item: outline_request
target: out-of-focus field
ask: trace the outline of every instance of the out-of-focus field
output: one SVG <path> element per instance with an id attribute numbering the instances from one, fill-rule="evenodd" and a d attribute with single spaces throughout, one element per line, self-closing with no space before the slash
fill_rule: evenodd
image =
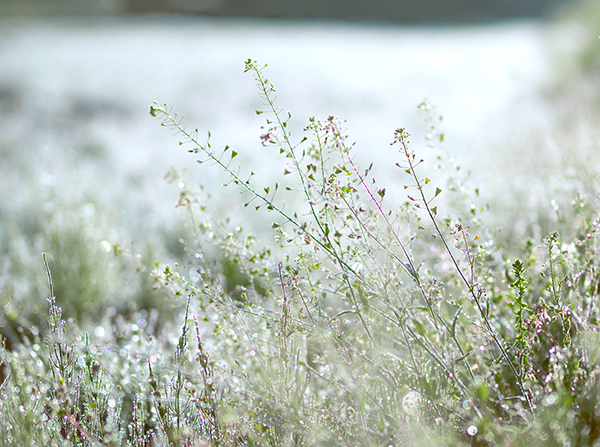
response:
<path id="1" fill-rule="evenodd" d="M 488 169 L 485 144 L 506 115 L 528 116 L 535 104 L 537 90 L 550 78 L 545 25 L 530 22 L 478 27 L 419 28 L 386 26 L 382 27 L 320 23 L 255 22 L 199 19 L 116 19 L 72 20 L 3 22 L 0 44 L 0 73 L 3 167 L 3 207 L 23 206 L 26 192 L 52 189 L 67 201 L 88 194 L 113 206 L 121 200 L 139 207 L 144 202 L 154 209 L 164 200 L 160 178 L 171 164 L 197 171 L 192 159 L 176 147 L 176 140 L 148 116 L 148 105 L 154 100 L 170 104 L 203 134 L 210 129 L 216 149 L 228 143 L 243 155 L 243 164 L 261 166 L 263 175 L 270 176 L 272 169 L 264 160 L 258 137 L 264 120 L 253 113 L 263 106 L 250 76 L 243 74 L 243 62 L 249 57 L 270 65 L 267 74 L 279 92 L 278 106 L 293 113 L 292 125 L 299 140 L 310 115 L 321 119 L 333 114 L 347 120 L 350 138 L 357 142 L 356 151 L 363 163 L 373 161 L 377 168 L 393 176 L 389 145 L 395 128 L 403 126 L 415 134 L 414 143 L 421 142 L 427 127 L 415 106 L 428 97 L 443 120 L 447 146 L 466 166 Z M 204 169 L 200 179 L 207 187 L 213 182 Z"/>
<path id="2" fill-rule="evenodd" d="M 299 142 L 310 115 L 323 120 L 332 114 L 345 119 L 358 161 L 365 167 L 374 162 L 374 173 L 390 191 L 402 191 L 394 164 L 398 157 L 390 147 L 394 129 L 404 127 L 413 134 L 413 145 L 425 148 L 428 129 L 416 106 L 427 97 L 434 106 L 434 116 L 442 115 L 445 146 L 482 194 L 506 200 L 511 187 L 525 187 L 518 182 L 536 177 L 535 167 L 555 158 L 546 145 L 521 147 L 529 154 L 515 161 L 515 146 L 523 132 L 546 124 L 554 112 L 540 93 L 554 81 L 557 43 L 568 44 L 575 35 L 548 23 L 531 21 L 479 26 L 434 27 L 376 26 L 321 22 L 282 22 L 166 17 L 114 18 L 13 19 L 3 21 L 0 26 L 0 240 L 2 251 L 2 285 L 13 284 L 20 299 L 45 293 L 39 251 L 82 250 L 77 259 L 65 259 L 63 267 L 74 275 L 69 281 L 80 281 L 83 267 L 102 294 L 110 295 L 110 277 L 94 278 L 103 265 L 118 267 L 101 257 L 116 243 L 136 242 L 133 252 L 150 252 L 167 260 L 184 256 L 176 239 L 187 231 L 174 207 L 178 194 L 177 184 L 168 186 L 163 177 L 171 165 L 187 171 L 185 188 L 200 184 L 215 198 L 210 205 L 218 218 L 238 217 L 246 228 L 269 238 L 267 219 L 253 219 L 249 210 L 240 216 L 242 200 L 231 186 L 225 193 L 220 186 L 226 179 L 215 169 L 195 164 L 195 158 L 177 145 L 176 139 L 147 113 L 153 99 L 173 106 L 191 128 L 199 128 L 201 141 L 210 129 L 215 150 L 230 144 L 240 155 L 235 159 L 245 172 L 256 171 L 256 183 L 268 185 L 281 176 L 285 163 L 259 143 L 264 116 L 256 116 L 254 110 L 265 109 L 250 76 L 243 73 L 243 63 L 248 57 L 270 65 L 265 72 L 278 91 L 278 106 L 293 113 L 290 125 Z M 75 229 L 78 235 L 69 247 L 66 241 Z M 532 206 L 526 201 L 510 206 L 527 209 Z M 28 272 L 27 265 L 39 265 L 39 271 Z"/>

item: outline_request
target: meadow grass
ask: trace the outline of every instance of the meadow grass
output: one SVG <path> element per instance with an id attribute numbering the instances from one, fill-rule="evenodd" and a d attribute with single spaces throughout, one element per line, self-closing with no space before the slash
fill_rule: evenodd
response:
<path id="1" fill-rule="evenodd" d="M 32 280 L 48 284 L 47 310 L 28 311 L 12 306 L 13 288 L 2 288 L 3 347 L 0 351 L 0 437 L 4 445 L 255 446 L 529 445 L 560 446 L 600 445 L 598 302 L 600 291 L 600 266 L 597 174 L 579 178 L 580 185 L 561 208 L 554 201 L 547 214 L 539 214 L 541 236 L 526 232 L 509 240 L 486 224 L 485 200 L 463 180 L 461 171 L 445 151 L 438 118 L 427 101 L 418 106 L 430 131 L 426 147 L 414 148 L 406 128 L 390 133 L 390 158 L 397 167 L 396 185 L 379 185 L 370 168 L 358 166 L 343 123 L 334 117 L 309 119 L 303 137 L 296 141 L 287 128 L 291 116 L 278 108 L 274 88 L 263 67 L 249 59 L 244 68 L 255 80 L 265 108 L 255 112 L 267 118 L 260 140 L 281 163 L 281 183 L 259 187 L 260 175 L 237 166 L 235 148 L 214 149 L 165 105 L 154 103 L 149 112 L 177 135 L 180 145 L 196 156 L 201 169 L 220 169 L 226 177 L 226 188 L 242 191 L 238 222 L 218 220 L 201 188 L 182 188 L 176 205 L 188 215 L 189 231 L 179 242 L 184 249 L 181 262 L 167 265 L 138 257 L 122 244 L 111 245 L 113 267 L 85 242 L 86 231 L 69 232 L 70 237 L 51 238 L 62 225 L 50 226 L 48 247 L 39 260 L 41 275 L 31 270 Z M 126 285 L 115 271 L 139 269 L 158 292 L 145 285 L 143 295 L 120 307 L 104 295 L 119 295 L 113 284 Z M 250 213 L 259 213 L 274 233 L 274 243 L 263 243 L 241 228 Z M 69 271 L 68 265 L 77 265 L 71 276 L 55 281 L 52 269 Z M 186 185 L 176 170 L 169 171 L 166 179 Z M 156 298 L 144 300 L 150 293 L 161 293 L 168 306 Z M 100 281 L 90 270 L 107 269 Z"/>

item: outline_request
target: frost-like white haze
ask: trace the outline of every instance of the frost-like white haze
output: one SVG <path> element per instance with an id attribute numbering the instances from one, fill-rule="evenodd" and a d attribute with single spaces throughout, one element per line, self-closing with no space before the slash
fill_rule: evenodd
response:
<path id="1" fill-rule="evenodd" d="M 355 140 L 358 160 L 364 164 L 374 162 L 382 184 L 395 181 L 397 170 L 393 166 L 398 156 L 390 146 L 394 129 L 404 127 L 413 134 L 413 144 L 424 146 L 427 129 L 416 107 L 425 97 L 435 106 L 435 115 L 442 115 L 447 148 L 465 168 L 476 169 L 485 176 L 494 171 L 493 160 L 485 150 L 490 136 L 506 116 L 528 115 L 535 100 L 535 92 L 549 77 L 549 58 L 546 50 L 544 25 L 535 21 L 485 25 L 434 27 L 347 24 L 334 22 L 252 21 L 194 18 L 126 18 L 2 21 L 0 28 L 0 75 L 3 158 L 14 160 L 16 150 L 35 167 L 29 177 L 19 171 L 21 164 L 3 164 L 3 190 L 33 189 L 32 181 L 57 188 L 70 198 L 92 193 L 111 204 L 116 196 L 130 196 L 131 200 L 158 209 L 175 199 L 173 192 L 165 193 L 161 177 L 170 165 L 188 169 L 188 174 L 214 192 L 225 179 L 207 167 L 198 167 L 193 157 L 176 145 L 178 140 L 147 113 L 153 99 L 174 107 L 190 128 L 213 132 L 211 142 L 217 151 L 228 143 L 240 154 L 238 163 L 259 173 L 259 184 L 281 174 L 284 165 L 276 165 L 276 154 L 260 146 L 259 137 L 265 116 L 255 116 L 255 109 L 264 109 L 251 76 L 243 73 L 243 61 L 250 58 L 269 65 L 265 72 L 277 90 L 279 107 L 293 114 L 290 125 L 298 141 L 310 115 L 323 120 L 332 114 L 346 120 L 351 142 Z M 5 193 L 2 202 L 9 207 L 9 197 Z"/>

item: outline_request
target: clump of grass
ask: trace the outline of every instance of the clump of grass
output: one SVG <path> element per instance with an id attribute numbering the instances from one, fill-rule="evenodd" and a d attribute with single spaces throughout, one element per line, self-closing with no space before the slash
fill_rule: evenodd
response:
<path id="1" fill-rule="evenodd" d="M 578 195 L 568 233 L 552 232 L 540 240 L 524 240 L 519 246 L 504 246 L 486 226 L 478 196 L 471 197 L 456 168 L 445 178 L 428 165 L 449 163 L 428 102 L 419 106 L 431 128 L 428 156 L 413 148 L 407 130 L 398 128 L 392 136 L 401 195 L 376 181 L 370 168 L 360 168 L 340 120 L 309 118 L 304 137 L 295 143 L 288 127 L 290 117 L 275 106 L 275 90 L 261 66 L 249 59 L 244 68 L 254 77 L 266 109 L 256 113 L 268 116 L 260 142 L 283 160 L 283 183 L 258 187 L 254 173 L 235 167 L 236 151 L 228 147 L 219 152 L 199 140 L 166 105 L 153 104 L 149 111 L 180 137 L 180 144 L 226 174 L 229 187 L 238 187 L 245 194 L 240 219 L 253 210 L 269 213 L 276 243 L 263 246 L 234 223 L 218 221 L 207 209 L 201 190 L 183 189 L 177 204 L 187 212 L 193 231 L 185 245 L 189 264 L 155 265 L 155 285 L 171 291 L 172 306 L 183 309 L 179 320 L 163 319 L 149 309 L 107 315 L 92 336 L 80 329 L 75 321 L 64 321 L 45 255 L 44 262 L 49 288 L 49 313 L 45 328 L 32 325 L 19 343 L 1 350 L 0 434 L 9 446 L 41 441 L 53 445 L 209 445 L 213 446 L 392 445 L 600 445 L 600 431 L 597 331 L 600 275 L 597 196 Z M 280 201 L 283 190 L 301 196 L 293 208 Z M 179 179 L 173 170 L 168 178 Z"/>

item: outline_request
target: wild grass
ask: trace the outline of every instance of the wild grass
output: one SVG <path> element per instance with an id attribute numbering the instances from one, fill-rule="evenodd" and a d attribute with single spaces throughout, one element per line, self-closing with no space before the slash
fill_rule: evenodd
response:
<path id="1" fill-rule="evenodd" d="M 201 188 L 183 188 L 177 204 L 188 216 L 192 230 L 184 243 L 185 262 L 151 267 L 155 288 L 169 292 L 170 313 L 156 305 L 112 307 L 96 314 L 87 331 L 77 320 L 63 317 L 62 294 L 81 293 L 93 302 L 111 280 L 78 293 L 76 277 L 90 277 L 85 268 L 105 265 L 85 253 L 73 277 L 58 289 L 51 270 L 60 262 L 60 245 L 53 247 L 55 260 L 40 259 L 48 289 L 47 316 L 38 321 L 21 312 L 10 313 L 11 289 L 4 288 L 4 319 L 13 323 L 2 326 L 4 348 L 0 352 L 0 436 L 5 445 L 251 446 L 532 445 L 557 446 L 600 445 L 598 330 L 600 283 L 598 191 L 594 182 L 570 199 L 572 207 L 547 225 L 555 227 L 537 240 L 527 235 L 509 244 L 485 224 L 485 201 L 462 180 L 461 172 L 445 152 L 438 119 L 427 101 L 418 107 L 431 131 L 426 147 L 414 147 L 406 128 L 391 133 L 390 161 L 397 165 L 396 185 L 379 185 L 370 168 L 359 167 L 343 123 L 333 117 L 308 120 L 304 137 L 296 140 L 287 128 L 291 116 L 278 108 L 275 89 L 258 63 L 248 59 L 244 69 L 253 76 L 266 109 L 255 112 L 267 118 L 260 141 L 282 162 L 280 183 L 259 186 L 260 175 L 237 166 L 235 148 L 214 149 L 165 105 L 154 103 L 149 110 L 206 169 L 219 169 L 227 176 L 226 187 L 243 192 L 238 222 L 221 221 L 211 213 Z M 276 242 L 263 244 L 240 227 L 248 213 L 260 213 L 270 224 Z M 137 259 L 119 244 L 112 247 L 115 262 Z M 173 169 L 167 177 L 179 183 L 181 175 Z M 92 306 L 73 310 L 80 319 Z M 289 202 L 280 199 L 285 194 L 299 197 Z M 86 303 L 73 297 L 64 303 Z"/>

